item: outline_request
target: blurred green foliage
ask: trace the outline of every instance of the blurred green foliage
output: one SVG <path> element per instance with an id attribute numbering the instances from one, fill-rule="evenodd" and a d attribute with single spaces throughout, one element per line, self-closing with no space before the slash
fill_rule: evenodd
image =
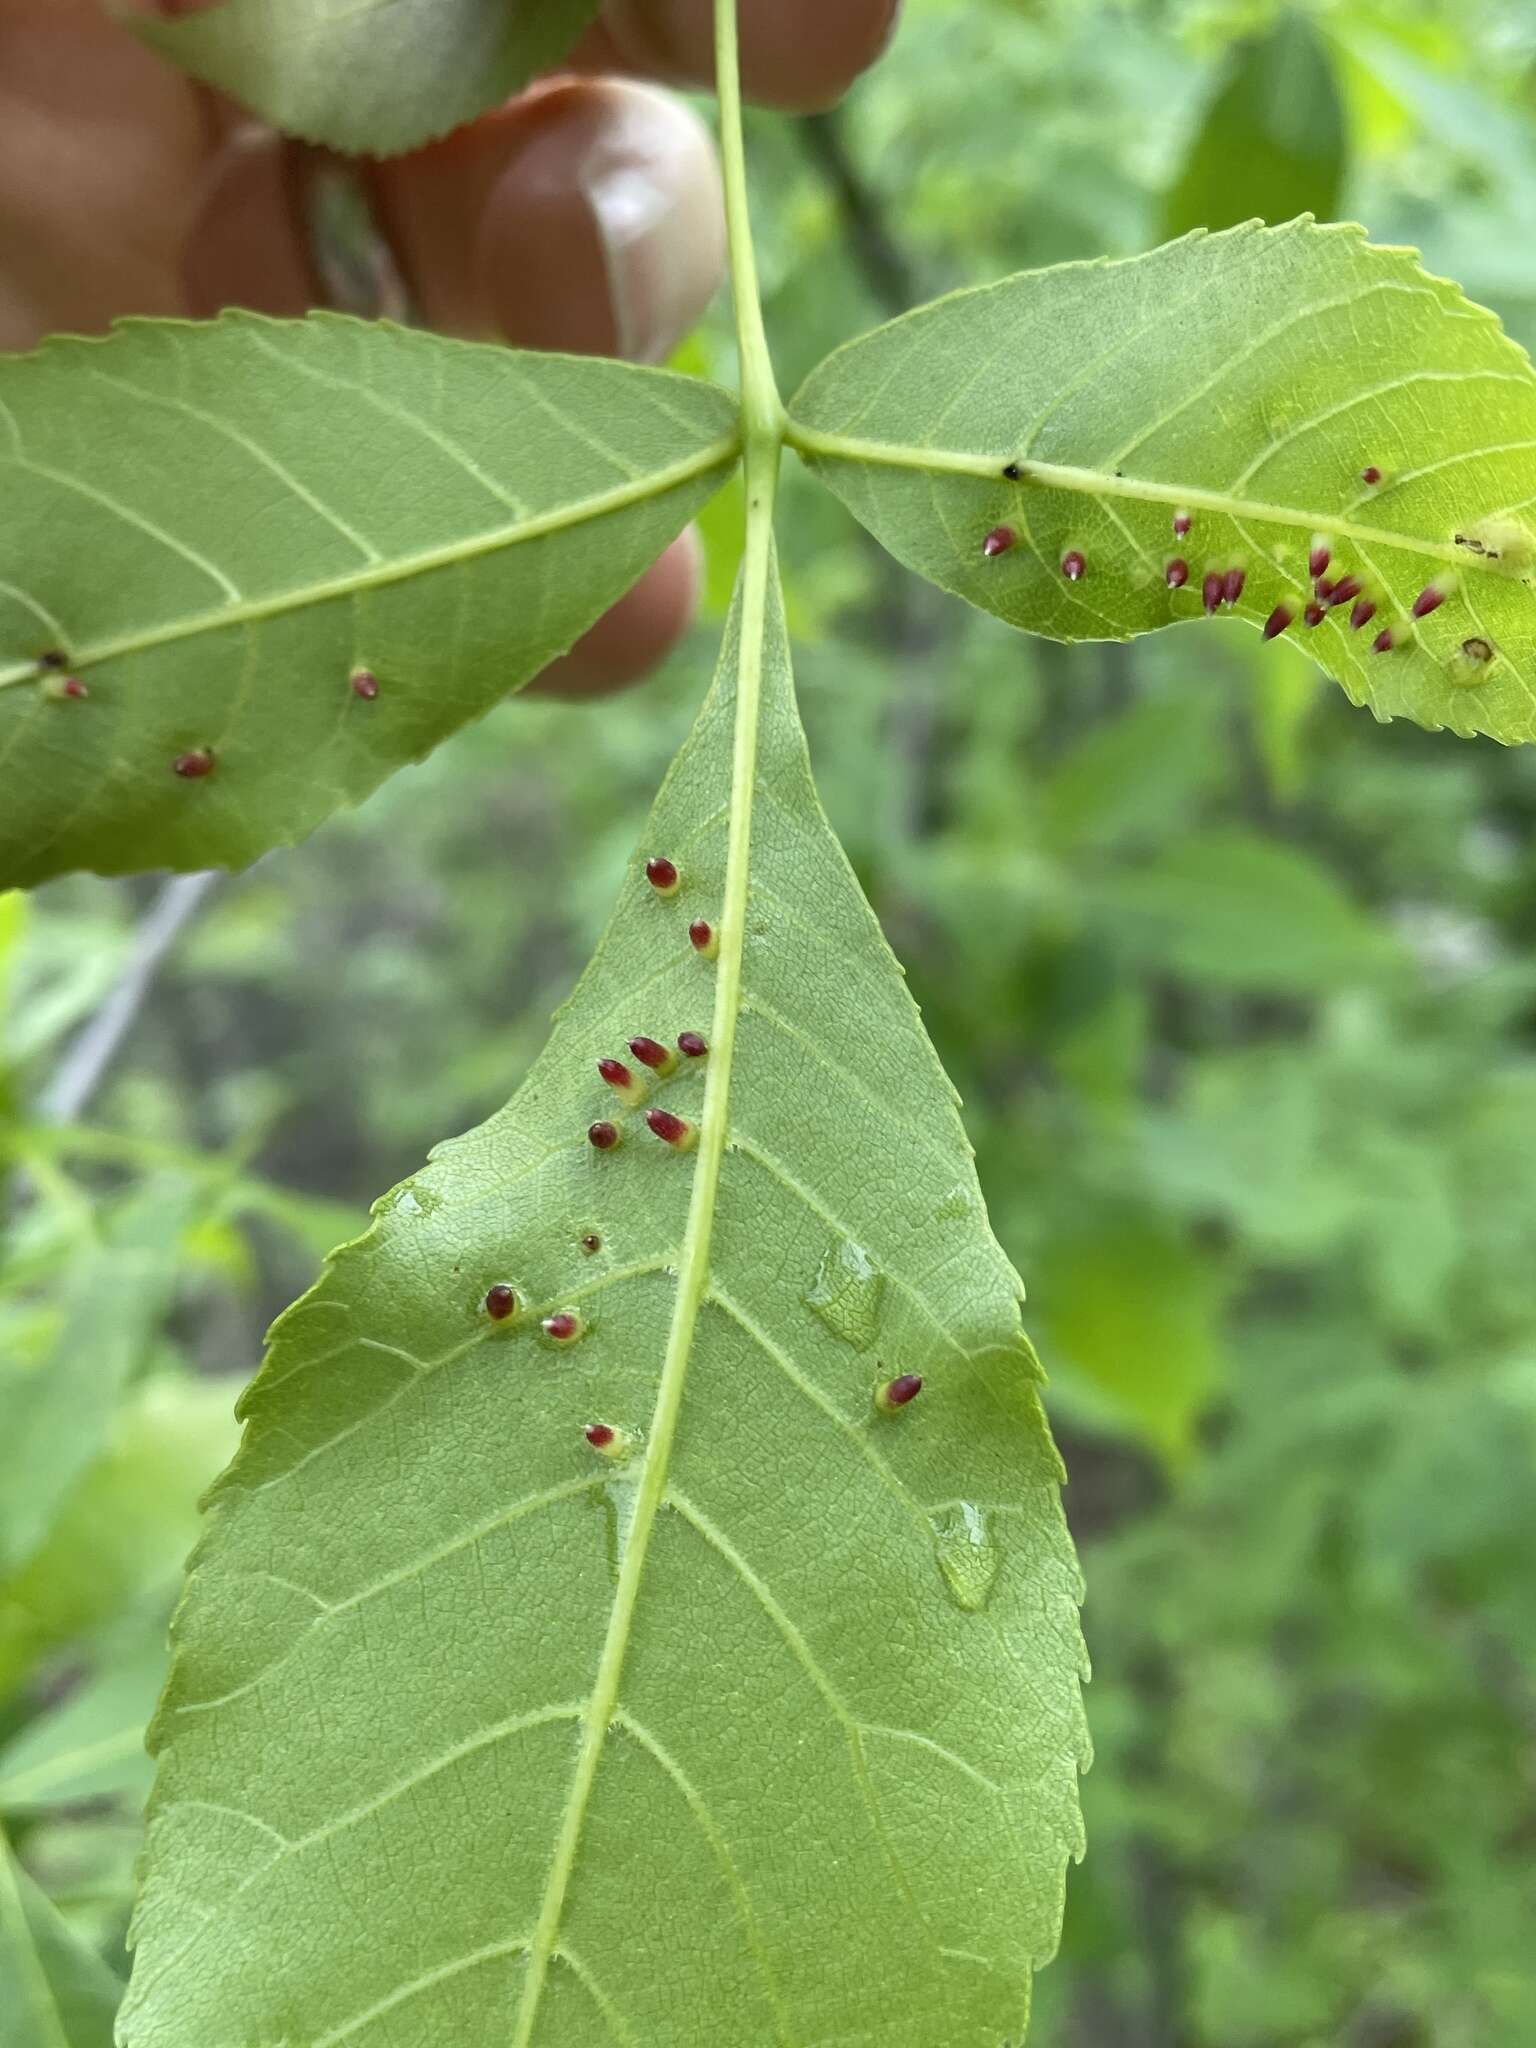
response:
<path id="1" fill-rule="evenodd" d="M 1091 1856 L 1071 1886 L 1064 1958 L 1041 1979 L 1031 2048 L 1506 2048 L 1535 2039 L 1532 1732 L 1536 1717 L 1536 758 L 1369 723 L 1292 650 L 1215 622 L 1136 646 L 1065 650 L 1020 639 L 896 573 L 828 498 L 795 477 L 782 540 L 807 713 L 823 792 L 962 1093 L 999 1235 L 1027 1277 L 1088 1578 L 1097 1766 L 1086 1787 Z M 701 692 L 712 652 L 707 621 L 657 684 L 622 704 L 511 703 L 304 846 L 220 887 L 185 934 L 82 1124 L 48 1126 L 42 1101 L 63 1049 L 120 973 L 155 885 L 74 881 L 0 904 L 0 1134 L 12 1216 L 0 1293 L 0 1819 L 26 1874 L 0 1889 L 0 1952 L 24 1921 L 90 2013 L 121 1953 L 145 1769 L 138 1745 L 196 1493 L 230 1449 L 233 1387 L 254 1368 L 263 1324 L 431 1143 L 497 1107 L 524 1071 L 600 924 L 645 806 Z M 1260 0 L 914 0 L 889 59 L 840 117 L 754 128 L 768 314 L 786 389 L 831 346 L 906 302 L 1035 263 L 1147 248 L 1205 192 L 1278 217 L 1306 204 L 1410 242 L 1536 340 L 1536 19 L 1522 0 L 1354 0 L 1281 10 Z M 1294 91 L 1294 66 L 1255 58 L 1299 38 L 1338 98 L 1337 135 L 1285 104 L 1232 121 L 1232 92 Z M 719 617 L 734 560 L 735 512 L 708 514 L 709 610 Z M 730 375 L 723 320 L 690 344 L 689 365 Z"/>

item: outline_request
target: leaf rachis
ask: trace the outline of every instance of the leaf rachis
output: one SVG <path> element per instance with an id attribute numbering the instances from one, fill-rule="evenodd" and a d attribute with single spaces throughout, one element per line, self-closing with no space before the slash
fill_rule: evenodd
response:
<path id="1" fill-rule="evenodd" d="M 604 1745 L 616 1713 L 648 1545 L 666 1494 L 669 1466 L 701 1307 L 707 1293 L 715 1210 L 727 1139 L 732 1074 L 740 1013 L 765 639 L 773 564 L 773 530 L 783 414 L 761 324 L 747 197 L 734 0 L 716 0 L 716 46 L 728 223 L 742 363 L 747 511 L 725 877 L 709 1060 L 687 1218 L 663 1363 L 640 1466 L 634 1506 L 599 1665 L 582 1721 L 580 1743 L 530 1950 L 511 2048 L 530 2048 L 551 1961 L 558 1950 L 566 1897 Z"/>

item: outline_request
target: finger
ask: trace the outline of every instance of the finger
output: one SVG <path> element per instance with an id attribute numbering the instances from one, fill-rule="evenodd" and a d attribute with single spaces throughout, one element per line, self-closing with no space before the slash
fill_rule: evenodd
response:
<path id="1" fill-rule="evenodd" d="M 900 0 L 743 0 L 739 34 L 743 87 L 753 101 L 794 111 L 813 111 L 832 105 L 881 53 L 893 31 Z M 581 68 L 626 71 L 680 85 L 709 86 L 714 76 L 713 0 L 608 0 L 600 26 L 583 42 L 576 61 Z"/>
<path id="2" fill-rule="evenodd" d="M 377 212 L 422 313 L 434 325 L 465 336 L 498 336 L 522 346 L 620 355 L 648 363 L 662 360 L 693 326 L 723 279 L 723 211 L 712 143 L 699 118 L 680 102 L 647 86 L 616 80 L 566 80 L 537 89 L 502 111 L 411 157 L 380 164 L 370 172 Z"/>
<path id="3" fill-rule="evenodd" d="M 604 696 L 642 680 L 676 645 L 692 620 L 702 579 L 702 547 L 694 531 L 690 528 L 668 549 L 634 587 L 565 654 L 528 686 L 528 694 L 580 700 Z"/>
<path id="4" fill-rule="evenodd" d="M 204 118 L 189 84 L 103 15 L 94 0 L 0 0 L 0 348 L 27 348 L 50 330 L 97 331 L 118 313 L 179 313 L 178 259 L 192 216 L 208 139 Z"/>

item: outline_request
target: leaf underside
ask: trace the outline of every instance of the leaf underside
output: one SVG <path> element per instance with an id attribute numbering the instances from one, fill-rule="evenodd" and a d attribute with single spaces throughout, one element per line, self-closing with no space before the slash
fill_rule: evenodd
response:
<path id="1" fill-rule="evenodd" d="M 143 39 L 195 76 L 231 94 L 288 134 L 348 152 L 385 155 L 411 150 L 501 102 L 566 54 L 596 10 L 600 0 L 225 0 L 223 5 L 181 18 L 127 17 Z"/>
<path id="2" fill-rule="evenodd" d="M 649 1435 L 687 1244 L 692 1155 L 671 1152 L 598 1080 L 593 1063 L 633 1034 L 709 1028 L 717 970 L 688 944 L 689 920 L 720 915 L 741 613 L 734 614 L 716 684 L 655 805 L 642 851 L 676 859 L 683 885 L 663 901 L 634 863 L 597 956 L 514 1102 L 378 1205 L 375 1224 L 276 1327 L 268 1363 L 244 1402 L 245 1445 L 217 1489 L 176 1629 L 174 1668 L 152 1739 L 159 1753 L 126 2048 L 404 2048 L 451 2039 L 457 2048 L 745 2048 L 999 2048 L 1024 2026 L 1031 1970 L 1056 1944 L 1065 1860 L 1079 1848 L 1075 1777 L 1085 1759 L 1076 1578 L 1015 1277 L 990 1234 L 956 1106 L 892 959 L 817 804 L 797 720 L 778 595 L 771 598 L 739 1021 L 710 1257 L 669 1458 Z M 588 1797 L 578 1791 L 580 1731 L 616 1628 L 621 1665 Z M 630 1606 L 617 1603 L 637 1499 L 661 1485 Z M 688 1061 L 648 1098 L 697 1121 L 704 1080 Z M 901 1372 L 927 1382 L 909 1408 L 878 1413 L 873 1388 Z M 583 1439 L 596 1421 L 633 1435 L 634 1456 L 609 1465 Z M 542 1333 L 541 1318 L 572 1306 L 588 1330 L 563 1349 Z M 595 1116 L 623 1124 L 619 1149 L 599 1154 L 584 1137 Z M 481 1304 L 504 1281 L 523 1307 L 493 1326 Z M 575 1821 L 579 1846 L 562 1885 L 555 1845 Z M 546 1968 L 529 1961 L 536 1925 L 553 1931 Z"/>
<path id="3" fill-rule="evenodd" d="M 313 829 L 537 673 L 624 592 L 716 488 L 734 460 L 734 400 L 702 381 L 597 360 L 515 353 L 322 314 L 291 323 L 234 313 L 210 325 L 129 322 L 104 341 L 57 341 L 0 368 L 0 888 L 84 867 L 103 873 L 242 864 Z M 59 653 L 89 696 L 65 698 L 38 656 Z M 213 773 L 184 778 L 172 764 L 211 749 Z M 378 679 L 371 701 L 351 686 L 359 667 Z"/>
<path id="4" fill-rule="evenodd" d="M 1536 530 L 1536 370 L 1491 315 L 1422 270 L 1412 251 L 1371 247 L 1357 229 L 1302 221 L 1189 238 L 1130 261 L 1070 265 L 955 294 L 846 346 L 813 373 L 790 408 L 796 430 L 856 440 L 862 451 L 808 452 L 812 465 L 900 561 L 1012 624 L 1060 640 L 1119 639 L 1202 615 L 1202 580 L 1210 569 L 1246 568 L 1238 615 L 1259 626 L 1283 603 L 1298 614 L 1288 631 L 1374 714 L 1511 742 L 1536 739 Z M 1301 613 L 1315 593 L 1308 563 L 1314 532 L 1331 540 L 1330 578 L 1357 577 L 1377 613 L 1357 630 L 1346 602 L 1309 630 Z M 1434 578 L 1450 575 L 1457 586 L 1438 610 L 1415 622 L 1411 609 Z M 1013 528 L 1018 544 L 988 560 L 981 541 L 998 524 Z M 1170 590 L 1165 571 L 1175 557 L 1188 561 L 1189 584 Z M 1081 582 L 1066 581 L 1060 564 L 1074 550 L 1085 558 Z M 1193 514 L 1188 538 L 1176 538 L 1171 518 L 1182 507 Z M 1372 648 L 1384 627 L 1395 634 L 1390 652 Z M 1010 461 L 1026 472 L 1016 484 L 1001 475 Z"/>

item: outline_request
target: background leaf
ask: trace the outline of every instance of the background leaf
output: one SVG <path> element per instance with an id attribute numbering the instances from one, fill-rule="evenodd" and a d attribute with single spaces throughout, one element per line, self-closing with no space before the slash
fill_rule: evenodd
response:
<path id="1" fill-rule="evenodd" d="M 112 1217 L 102 1243 L 78 1248 L 54 1339 L 33 1359 L 13 1357 L 0 1363 L 0 1395 L 3 1399 L 9 1455 L 0 1465 L 0 1583 L 38 1545 L 65 1493 L 111 1435 L 122 1391 L 151 1348 L 175 1289 L 180 1241 L 199 1202 L 196 1187 L 166 1175 L 138 1190 Z"/>
<path id="2" fill-rule="evenodd" d="M 597 956 L 515 1102 L 380 1204 L 375 1225 L 278 1326 L 236 1463 L 219 1485 L 177 1628 L 125 2040 L 133 2048 L 447 2035 L 466 2048 L 616 2038 L 658 2048 L 775 2040 L 970 2048 L 1023 2027 L 1031 1968 L 1053 1949 L 1084 1757 L 1075 1576 L 1013 1274 L 990 1236 L 956 1107 L 888 952 L 815 801 L 776 597 L 771 611 L 740 1016 L 710 1262 L 677 1429 L 647 1441 L 685 1248 L 691 1174 L 632 1112 L 617 1151 L 586 1143 L 591 1118 L 620 1111 L 592 1064 L 640 1027 L 663 1039 L 709 1019 L 714 975 L 685 936 L 691 918 L 717 915 L 723 887 L 739 628 L 732 622 L 716 686 L 656 802 L 641 853 L 668 852 L 683 870 L 676 900 L 660 899 L 635 861 Z M 621 1666 L 586 1805 L 575 1792 L 576 1734 L 617 1629 Z M 536 1922 L 559 1942 L 535 2015 L 523 1982 Z M 636 1456 L 606 1465 L 582 1437 L 599 1420 L 632 1434 Z M 875 1410 L 876 1384 L 912 1371 L 927 1385 L 897 1416 Z M 545 1897 L 570 1813 L 585 1814 L 568 1888 Z M 702 1079 L 687 1061 L 658 1100 L 696 1120 Z M 590 1327 L 564 1351 L 541 1334 L 539 1318 L 570 1304 Z M 645 1544 L 634 1603 L 612 1619 L 629 1541 Z M 495 1326 L 481 1304 L 495 1282 L 516 1286 L 523 1308 Z"/>
<path id="3" fill-rule="evenodd" d="M 25 1814 L 123 1795 L 141 1802 L 149 1787 L 150 1763 L 144 1747 L 144 1731 L 165 1676 L 164 1610 L 156 1605 L 131 1618 L 101 1642 L 102 1664 L 90 1680 L 64 1701 L 41 1712 L 0 1751 L 0 1814 Z"/>
<path id="4" fill-rule="evenodd" d="M 1049 1235 L 1042 1272 L 1048 1275 L 1041 1291 L 1040 1316 L 1052 1359 L 1070 1376 L 1067 1383 L 1088 1420 L 1128 1424 L 1175 1467 L 1191 1452 L 1201 1415 L 1219 1394 L 1224 1376 L 1219 1327 L 1225 1289 L 1218 1265 L 1202 1256 L 1160 1217 L 1125 1205 L 1118 1213 L 1096 1212 L 1088 1229 L 1081 1218 L 1063 1220 Z"/>
<path id="5" fill-rule="evenodd" d="M 1377 714 L 1512 741 L 1536 738 L 1536 530 L 1526 526 L 1536 494 L 1536 372 L 1490 316 L 1420 269 L 1410 252 L 1367 246 L 1359 229 L 1298 223 L 1189 238 L 1128 262 L 1067 266 L 952 295 L 848 344 L 811 375 L 791 408 L 812 464 L 900 561 L 1015 625 L 1061 640 L 1121 638 L 1201 615 L 1205 572 L 1245 569 L 1239 615 L 1259 626 L 1283 603 L 1306 650 Z M 1346 604 L 1309 632 L 1300 616 L 1314 589 L 1309 563 L 1315 533 L 1330 538 L 1329 577 L 1357 579 L 1377 611 L 1365 630 L 1352 629 Z M 1441 608 L 1416 623 L 1409 614 L 1432 579 L 1460 577 Z M 1007 523 L 1018 544 L 989 560 L 983 536 Z M 1188 584 L 1171 590 L 1164 575 L 1172 559 L 1188 562 Z M 1068 582 L 1060 566 L 1074 550 L 1085 559 L 1081 582 Z M 1187 539 L 1171 523 L 1181 506 L 1193 514 Z M 1386 627 L 1397 644 L 1378 654 L 1372 640 Z M 1018 484 L 1001 475 L 1010 461 L 1029 472 Z"/>
<path id="6" fill-rule="evenodd" d="M 0 2048 L 112 2048 L 114 2017 L 122 1991 L 120 1983 L 92 1952 L 77 1940 L 64 1920 L 18 1864 L 0 1832 L 0 2017 Z"/>
<path id="7" fill-rule="evenodd" d="M 129 17 L 142 38 L 204 81 L 223 89 L 285 132 L 344 151 L 385 155 L 411 150 L 506 99 L 568 52 L 600 0 L 224 0 L 224 4 L 180 19 Z"/>
<path id="8" fill-rule="evenodd" d="M 567 647 L 641 572 L 715 489 L 734 459 L 734 401 L 701 381 L 599 360 L 517 353 L 323 315 L 283 324 L 237 313 L 208 326 L 130 322 L 104 342 L 54 341 L 33 355 L 0 361 L 0 755 L 8 798 L 0 818 L 0 880 L 29 884 L 78 865 L 106 872 L 238 864 L 302 834 L 514 689 Z M 59 698 L 36 657 L 56 646 L 91 693 L 85 702 Z M 211 748 L 214 772 L 187 780 L 172 762 Z M 358 698 L 349 679 L 358 666 L 376 675 L 377 697 Z"/>
<path id="9" fill-rule="evenodd" d="M 1380 972 L 1402 957 L 1391 940 L 1354 905 L 1335 877 L 1303 851 L 1235 830 L 1190 835 L 1175 846 L 1094 886 L 1093 905 L 1133 956 L 1151 966 L 1220 987 L 1299 993 Z"/>
<path id="10" fill-rule="evenodd" d="M 1344 113 L 1328 44 L 1307 16 L 1285 11 L 1267 32 L 1234 46 L 1167 202 L 1163 231 L 1172 238 L 1199 228 L 1222 229 L 1258 218 L 1273 224 L 1307 212 L 1327 221 L 1336 217 L 1344 175 L 1346 144 Z"/>
<path id="11" fill-rule="evenodd" d="M 0 1582 L 0 1697 L 44 1655 L 79 1635 L 96 1629 L 126 1605 L 173 1590 L 197 1526 L 192 1504 L 228 1452 L 234 1436 L 228 1388 L 215 1382 L 189 1386 L 170 1377 L 146 1381 L 116 1415 L 105 1450 L 72 1487 L 43 1543 L 14 1574 Z"/>

